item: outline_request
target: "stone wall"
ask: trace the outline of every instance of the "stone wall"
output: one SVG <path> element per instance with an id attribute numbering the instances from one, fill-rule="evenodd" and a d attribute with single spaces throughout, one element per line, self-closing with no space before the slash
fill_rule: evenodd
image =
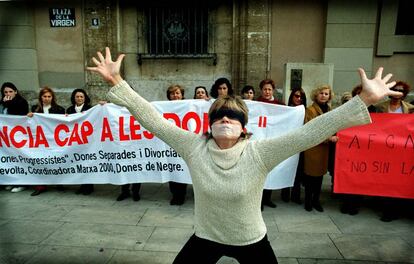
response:
<path id="1" fill-rule="evenodd" d="M 117 40 L 117 36 L 119 36 L 117 23 L 119 20 L 119 10 L 116 1 L 110 0 L 100 1 L 95 0 L 91 1 L 84 1 L 84 19 L 83 23 L 84 31 L 84 43 L 85 65 L 93 66 L 91 59 L 97 56 L 95 52 L 99 51 L 104 52 L 105 47 L 110 47 L 115 59 L 120 50 Z M 93 103 L 97 103 L 97 101 L 105 99 L 105 93 L 109 90 L 109 86 L 96 74 L 85 70 L 86 78 L 86 85 L 92 98 Z M 92 26 L 92 19 L 99 19 L 99 26 Z"/>
<path id="2" fill-rule="evenodd" d="M 122 0 L 86 1 L 48 0 L 34 3 L 21 1 L 0 2 L 0 31 L 3 36 L 0 40 L 0 81 L 14 81 L 31 103 L 35 103 L 39 87 L 47 85 L 57 90 L 60 104 L 67 107 L 72 88 L 85 87 L 95 103 L 104 98 L 109 87 L 95 74 L 86 72 L 85 67 L 92 64 L 90 59 L 106 46 L 111 47 L 114 59 L 121 52 L 126 54 L 122 70 L 126 79 L 148 100 L 166 100 L 165 91 L 170 84 L 179 84 L 185 87 L 185 98 L 193 98 L 194 86 L 203 85 L 209 89 L 217 78 L 226 77 L 231 80 L 237 94 L 245 84 L 253 85 L 257 91 L 260 80 L 270 78 L 275 80 L 279 89 L 283 85 L 285 76 L 285 64 L 289 62 L 302 63 L 334 63 L 334 89 L 338 95 L 354 86 L 358 81 L 356 68 L 362 66 L 370 73 L 379 66 L 385 66 L 386 70 L 394 73 L 397 78 L 414 85 L 412 54 L 395 54 L 390 57 L 377 57 L 375 52 L 379 5 L 377 0 L 357 1 L 332 0 L 328 1 L 250 0 L 209 1 L 209 52 L 217 54 L 217 65 L 210 59 L 147 59 L 140 66 L 137 61 L 137 54 L 145 51 L 147 45 L 144 32 L 145 17 L 142 9 L 137 2 Z M 59 6 L 75 7 L 77 26 L 73 28 L 51 28 L 48 24 L 48 8 Z M 99 25 L 93 25 L 91 21 L 99 21 Z"/>

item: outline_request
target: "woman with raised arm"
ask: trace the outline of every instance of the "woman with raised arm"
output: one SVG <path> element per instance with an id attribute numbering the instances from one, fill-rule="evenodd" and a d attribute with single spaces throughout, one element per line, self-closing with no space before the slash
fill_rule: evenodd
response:
<path id="1" fill-rule="evenodd" d="M 96 66 L 87 68 L 101 75 L 112 87 L 107 96 L 113 103 L 126 107 L 131 113 L 148 131 L 152 132 L 177 151 L 187 164 L 192 178 L 195 201 L 195 214 L 194 218 L 195 232 L 175 258 L 174 263 L 216 263 L 223 255 L 237 259 L 241 263 L 277 263 L 277 259 L 268 240 L 266 228 L 260 209 L 262 192 L 267 174 L 278 164 L 292 155 L 318 144 L 337 131 L 347 127 L 369 123 L 370 119 L 366 106 L 376 102 L 385 96 L 399 93 L 388 90 L 394 83 L 388 83 L 391 73 L 382 78 L 382 68 L 379 69 L 374 79 L 368 80 L 363 69 L 359 70 L 364 88 L 362 93 L 344 105 L 320 117 L 314 119 L 302 127 L 279 137 L 261 140 L 249 140 L 243 130 L 248 120 L 248 110 L 243 100 L 239 98 L 228 97 L 218 98 L 209 109 L 209 122 L 212 133 L 207 138 L 180 128 L 163 118 L 153 106 L 134 91 L 120 75 L 120 68 L 124 55 L 120 55 L 116 61 L 112 61 L 110 50 L 107 47 L 105 57 L 98 51 L 98 59 L 92 59 Z"/>

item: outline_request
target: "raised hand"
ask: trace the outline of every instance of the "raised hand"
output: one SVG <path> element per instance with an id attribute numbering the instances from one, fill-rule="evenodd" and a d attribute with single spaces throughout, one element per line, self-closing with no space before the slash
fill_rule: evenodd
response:
<path id="1" fill-rule="evenodd" d="M 361 83 L 363 88 L 359 96 L 364 102 L 368 106 L 374 104 L 378 102 L 386 96 L 392 96 L 401 95 L 403 93 L 390 90 L 390 88 L 394 86 L 396 82 L 395 81 L 389 82 L 393 74 L 388 74 L 384 77 L 382 77 L 383 69 L 381 66 L 377 71 L 373 79 L 368 79 L 364 70 L 361 68 L 358 69 L 361 79 Z"/>
<path id="2" fill-rule="evenodd" d="M 106 82 L 113 86 L 122 81 L 122 77 L 120 75 L 120 69 L 122 61 L 125 56 L 124 54 L 119 55 L 116 61 L 112 61 L 110 49 L 107 46 L 105 49 L 105 58 L 99 50 L 97 54 L 99 60 L 94 57 L 92 59 L 96 66 L 97 67 L 87 67 L 87 70 L 99 73 Z"/>

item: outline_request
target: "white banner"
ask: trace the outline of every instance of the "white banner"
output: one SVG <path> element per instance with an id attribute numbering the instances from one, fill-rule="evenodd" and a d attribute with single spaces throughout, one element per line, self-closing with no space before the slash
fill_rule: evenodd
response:
<path id="1" fill-rule="evenodd" d="M 111 104 L 96 106 L 86 112 L 67 116 L 36 114 L 31 118 L 5 115 L 0 115 L 0 184 L 15 185 L 48 184 L 81 184 L 85 183 L 104 184 L 121 184 L 143 182 L 165 182 L 172 181 L 191 184 L 191 179 L 186 165 L 173 149 L 147 131 L 131 115 L 127 109 Z M 246 101 L 250 111 L 247 131 L 253 133 L 252 140 L 277 136 L 303 125 L 304 107 L 290 107 L 268 104 L 252 101 Z M 185 100 L 181 101 L 161 101 L 152 103 L 166 118 L 180 127 L 201 135 L 208 130 L 208 110 L 212 102 L 200 100 Z M 266 189 L 277 189 L 292 185 L 297 165 L 298 155 L 294 155 L 280 164 L 270 173 L 266 182 Z"/>

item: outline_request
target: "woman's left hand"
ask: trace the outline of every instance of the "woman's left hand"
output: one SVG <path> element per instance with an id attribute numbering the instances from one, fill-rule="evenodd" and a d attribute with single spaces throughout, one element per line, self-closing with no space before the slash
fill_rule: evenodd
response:
<path id="1" fill-rule="evenodd" d="M 361 79 L 361 83 L 363 88 L 359 96 L 364 102 L 367 106 L 375 104 L 386 96 L 393 96 L 402 95 L 402 93 L 390 90 L 390 88 L 394 86 L 396 82 L 389 82 L 393 74 L 388 74 L 384 77 L 382 77 L 383 69 L 381 66 L 377 71 L 373 79 L 368 79 L 364 70 L 361 68 L 358 69 Z"/>

